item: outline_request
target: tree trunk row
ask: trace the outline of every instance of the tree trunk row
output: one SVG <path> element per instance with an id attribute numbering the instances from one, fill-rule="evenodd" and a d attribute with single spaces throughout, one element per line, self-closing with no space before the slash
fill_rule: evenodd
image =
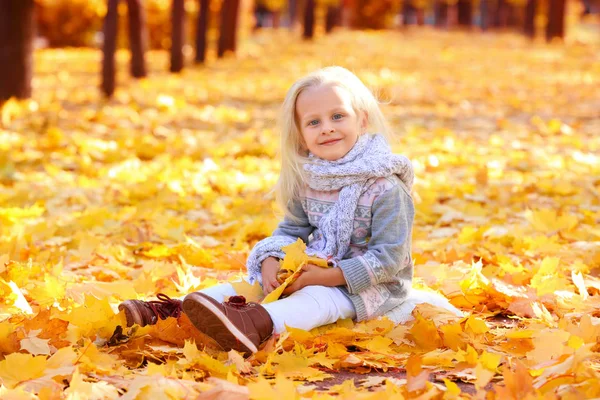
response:
<path id="1" fill-rule="evenodd" d="M 27 98 L 31 96 L 33 45 L 35 33 L 35 11 L 34 0 L 0 0 L 0 76 L 2 80 L 0 84 L 0 103 L 12 97 Z M 129 38 L 131 52 L 130 73 L 135 78 L 145 77 L 147 73 L 144 55 L 147 45 L 147 35 L 142 0 L 126 0 L 128 8 Z M 103 27 L 104 39 L 103 43 L 102 80 L 101 87 L 106 96 L 110 96 L 114 93 L 116 68 L 115 59 L 118 29 L 118 5 L 120 0 L 107 0 L 107 12 Z M 223 0 L 221 15 L 221 30 L 218 43 L 217 55 L 221 57 L 236 50 L 236 37 L 240 0 Z M 185 26 L 185 15 L 184 0 L 172 0 L 171 72 L 180 72 L 185 64 L 183 51 Z M 502 27 L 513 25 L 518 20 L 507 0 L 480 0 L 481 25 L 484 30 L 489 26 Z M 456 5 L 448 6 L 444 1 L 437 1 L 434 7 L 435 26 L 457 25 L 470 26 L 472 22 L 471 0 L 459 0 Z M 549 0 L 548 17 L 545 34 L 547 41 L 564 37 L 564 21 L 566 0 Z M 197 24 L 195 62 L 200 63 L 205 61 L 206 55 L 210 0 L 199 0 L 200 8 Z M 304 24 L 303 37 L 308 40 L 314 36 L 316 0 L 304 0 Z M 524 34 L 533 38 L 535 34 L 535 18 L 538 0 L 527 0 L 522 24 Z M 324 29 L 329 33 L 339 22 L 342 7 L 328 7 Z M 417 13 L 417 23 L 423 23 L 423 15 Z M 359 0 L 358 7 L 367 3 L 363 0 Z"/>
<path id="2" fill-rule="evenodd" d="M 33 57 L 33 41 L 35 33 L 34 18 L 34 0 L 0 0 L 0 104 L 12 97 L 27 98 L 31 96 L 31 88 Z"/>

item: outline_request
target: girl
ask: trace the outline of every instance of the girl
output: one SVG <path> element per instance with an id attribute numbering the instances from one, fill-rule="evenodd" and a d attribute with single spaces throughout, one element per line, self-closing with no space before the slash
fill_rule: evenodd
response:
<path id="1" fill-rule="evenodd" d="M 411 189 L 414 177 L 411 163 L 406 157 L 392 154 L 387 141 L 388 131 L 386 122 L 375 97 L 355 75 L 342 67 L 327 67 L 298 80 L 288 91 L 281 113 L 281 173 L 277 186 L 277 199 L 285 212 L 285 217 L 271 236 L 257 243 L 249 255 L 247 262 L 250 283 L 259 280 L 266 295 L 278 287 L 277 276 L 279 261 L 284 255 L 281 249 L 301 238 L 307 245 L 307 254 L 328 259 L 335 268 L 322 268 L 307 264 L 297 280 L 285 290 L 285 298 L 268 304 L 246 303 L 242 296 L 237 296 L 231 284 L 226 283 L 189 294 L 182 301 L 164 296 L 157 301 L 127 300 L 118 307 L 125 311 L 129 325 L 155 323 L 159 317 L 176 316 L 183 311 L 198 329 L 212 338 L 226 351 L 234 349 L 247 354 L 255 352 L 273 333 L 281 333 L 288 326 L 308 330 L 346 318 L 362 321 L 387 314 L 408 318 L 416 302 L 431 301 L 459 313 L 445 300 L 428 299 L 422 292 L 410 291 L 413 272 L 411 253 L 411 239 L 414 211 Z"/>

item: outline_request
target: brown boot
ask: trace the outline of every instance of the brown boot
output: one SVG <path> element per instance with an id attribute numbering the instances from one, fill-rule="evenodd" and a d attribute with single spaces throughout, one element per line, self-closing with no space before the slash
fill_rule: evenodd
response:
<path id="1" fill-rule="evenodd" d="M 168 317 L 173 317 L 177 318 L 181 315 L 182 309 L 182 301 L 178 299 L 173 299 L 162 293 L 157 294 L 158 300 L 151 301 L 131 300 L 127 300 L 121 303 L 118 308 L 125 313 L 128 327 L 137 324 L 141 326 L 152 325 L 157 323 L 159 318 L 164 320 Z"/>
<path id="2" fill-rule="evenodd" d="M 195 327 L 213 339 L 226 351 L 233 349 L 247 355 L 257 352 L 260 345 L 272 336 L 273 329 L 273 323 L 266 309 L 259 304 L 254 302 L 246 303 L 244 296 L 232 296 L 228 301 L 221 304 L 209 296 L 198 292 L 187 294 L 183 301 L 183 310 Z"/>

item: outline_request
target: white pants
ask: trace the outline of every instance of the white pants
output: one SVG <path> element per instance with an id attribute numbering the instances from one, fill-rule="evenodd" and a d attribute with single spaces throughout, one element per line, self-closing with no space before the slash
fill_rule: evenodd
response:
<path id="1" fill-rule="evenodd" d="M 356 313 L 352 303 L 337 287 L 313 286 L 307 286 L 286 298 L 263 305 L 272 318 L 275 333 L 285 332 L 287 326 L 308 331 L 314 328 L 336 322 L 338 319 L 355 318 Z M 232 285 L 228 283 L 222 283 L 199 291 L 222 303 L 227 297 L 237 295 Z"/>

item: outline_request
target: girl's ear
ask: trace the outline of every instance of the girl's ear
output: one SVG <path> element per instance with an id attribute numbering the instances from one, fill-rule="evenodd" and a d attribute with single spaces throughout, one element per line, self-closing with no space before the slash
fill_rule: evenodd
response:
<path id="1" fill-rule="evenodd" d="M 366 111 L 360 111 L 360 123 L 361 133 L 366 133 L 368 126 L 368 112 Z"/>

